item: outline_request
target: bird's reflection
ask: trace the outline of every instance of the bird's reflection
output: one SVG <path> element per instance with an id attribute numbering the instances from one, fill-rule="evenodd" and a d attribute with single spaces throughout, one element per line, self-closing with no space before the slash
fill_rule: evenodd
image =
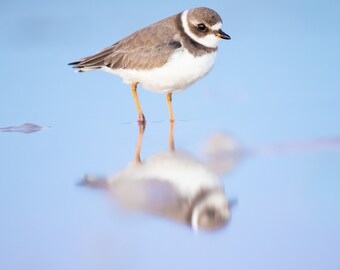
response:
<path id="1" fill-rule="evenodd" d="M 215 230 L 223 227 L 228 223 L 231 214 L 228 200 L 225 193 L 223 184 L 217 174 L 206 165 L 192 156 L 191 154 L 179 151 L 175 151 L 173 135 L 174 124 L 172 122 L 170 126 L 169 147 L 171 150 L 157 153 L 143 160 L 140 159 L 140 153 L 145 126 L 140 124 L 137 147 L 134 161 L 125 168 L 107 179 L 92 177 L 85 177 L 84 184 L 94 187 L 100 187 L 104 188 L 111 193 L 116 202 L 125 209 L 149 213 L 191 226 L 195 230 Z"/>

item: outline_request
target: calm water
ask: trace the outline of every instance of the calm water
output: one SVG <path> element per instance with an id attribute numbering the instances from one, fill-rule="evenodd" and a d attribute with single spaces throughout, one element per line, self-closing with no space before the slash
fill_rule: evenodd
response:
<path id="1" fill-rule="evenodd" d="M 156 7 L 151 1 L 114 3 L 110 1 L 91 2 L 13 1 L 0 4 L 0 22 L 1 48 L 0 132 L 1 165 L 0 176 L 0 269 L 250 269 L 339 269 L 340 228 L 340 122 L 340 61 L 339 2 L 321 1 L 277 1 L 271 4 L 260 1 L 223 2 L 219 1 L 179 1 Z M 174 142 L 177 151 L 184 151 L 207 166 L 223 164 L 219 176 L 227 197 L 231 204 L 231 220 L 223 229 L 213 232 L 195 232 L 188 226 L 160 217 L 143 213 L 129 213 L 119 208 L 106 191 L 81 186 L 80 182 L 86 175 L 106 179 L 120 172 L 134 162 L 139 130 L 135 121 L 137 116 L 129 86 L 122 84 L 119 78 L 100 72 L 76 74 L 66 64 L 104 48 L 137 29 L 162 18 L 188 8 L 207 5 L 218 11 L 224 20 L 224 30 L 233 39 L 220 42 L 218 59 L 212 72 L 185 92 L 173 96 L 173 105 L 176 121 L 174 128 Z M 148 123 L 144 134 L 140 157 L 142 161 L 169 149 L 169 125 L 165 97 L 140 89 L 139 95 Z M 214 156 L 206 154 L 212 146 L 214 150 Z"/>

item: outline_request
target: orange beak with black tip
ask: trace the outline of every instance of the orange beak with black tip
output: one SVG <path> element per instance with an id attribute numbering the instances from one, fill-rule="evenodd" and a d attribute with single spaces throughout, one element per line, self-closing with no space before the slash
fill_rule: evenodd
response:
<path id="1" fill-rule="evenodd" d="M 221 29 L 219 30 L 214 34 L 219 38 L 228 40 L 232 39 L 231 38 L 228 34 L 224 33 Z"/>

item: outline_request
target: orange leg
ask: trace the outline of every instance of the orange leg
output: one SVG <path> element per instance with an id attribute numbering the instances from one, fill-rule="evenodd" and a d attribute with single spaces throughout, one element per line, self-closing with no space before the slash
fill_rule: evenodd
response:
<path id="1" fill-rule="evenodd" d="M 131 88 L 134 99 L 138 112 L 138 122 L 144 124 L 145 124 L 146 120 L 142 111 L 141 105 L 140 104 L 137 93 L 137 86 L 138 82 L 134 82 L 133 84 L 132 82 Z"/>
<path id="2" fill-rule="evenodd" d="M 137 146 L 135 156 L 135 160 L 136 164 L 141 164 L 140 154 L 142 143 L 143 136 L 145 128 L 145 125 L 141 124 L 139 126 L 139 132 Z"/>
<path id="3" fill-rule="evenodd" d="M 172 93 L 168 93 L 166 97 L 167 101 L 168 109 L 170 118 L 170 122 L 172 122 L 172 124 L 175 120 L 173 115 L 172 106 Z"/>
<path id="4" fill-rule="evenodd" d="M 169 145 L 170 151 L 173 151 L 171 152 L 175 151 L 174 140 L 174 122 L 171 122 L 170 125 L 169 140 Z"/>

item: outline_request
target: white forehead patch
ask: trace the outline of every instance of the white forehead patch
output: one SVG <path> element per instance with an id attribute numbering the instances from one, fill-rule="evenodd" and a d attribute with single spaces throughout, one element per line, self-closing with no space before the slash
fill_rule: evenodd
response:
<path id="1" fill-rule="evenodd" d="M 211 27 L 212 30 L 217 31 L 221 29 L 222 28 L 222 24 L 223 23 L 219 22 L 217 23 Z"/>
<path id="2" fill-rule="evenodd" d="M 195 41 L 200 44 L 210 48 L 217 48 L 219 38 L 213 34 L 209 34 L 209 35 L 203 37 L 199 37 L 193 33 L 191 31 L 189 27 L 188 18 L 188 10 L 187 10 L 183 12 L 181 16 L 182 25 L 186 34 Z M 216 24 L 215 24 L 212 29 L 214 30 L 218 30 L 221 28 L 221 24 L 220 22 Z"/>

